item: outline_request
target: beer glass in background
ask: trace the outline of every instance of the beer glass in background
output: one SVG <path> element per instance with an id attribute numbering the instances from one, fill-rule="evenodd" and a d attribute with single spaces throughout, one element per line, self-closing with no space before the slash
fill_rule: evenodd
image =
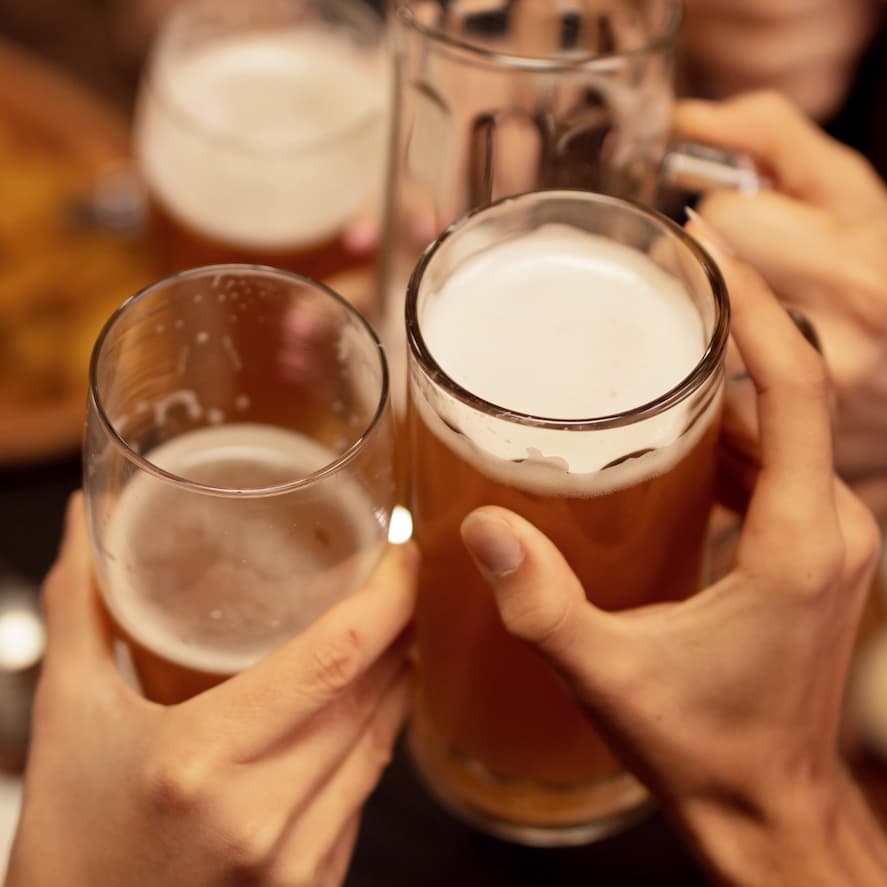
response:
<path id="1" fill-rule="evenodd" d="M 507 199 L 463 219 L 445 232 L 424 254 L 409 284 L 406 309 L 409 352 L 408 434 L 413 476 L 409 502 L 423 559 L 417 615 L 418 697 L 410 732 L 411 751 L 431 792 L 457 813 L 491 833 L 534 845 L 571 844 L 594 839 L 633 820 L 646 803 L 646 792 L 619 764 L 557 678 L 535 653 L 504 630 L 492 596 L 460 541 L 462 519 L 477 506 L 500 505 L 528 518 L 554 541 L 583 582 L 590 599 L 605 609 L 622 609 L 687 597 L 701 586 L 704 535 L 713 497 L 714 459 L 723 384 L 722 360 L 729 324 L 726 288 L 715 264 L 683 230 L 651 210 L 612 197 L 554 190 Z"/>
<path id="2" fill-rule="evenodd" d="M 190 0 L 175 8 L 162 27 L 151 53 L 138 100 L 134 138 L 137 164 L 148 191 L 160 261 L 166 272 L 218 262 L 254 262 L 278 266 L 320 279 L 371 266 L 375 251 L 365 236 L 348 234 L 366 216 L 374 217 L 380 195 L 387 124 L 388 81 L 381 18 L 364 0 Z"/>
<path id="3" fill-rule="evenodd" d="M 321 612 L 361 586 L 383 551 L 393 499 L 387 368 L 376 335 L 352 306 L 321 284 L 277 269 L 233 265 L 196 269 L 156 283 L 130 299 L 109 319 L 96 344 L 91 364 L 83 479 L 101 594 L 117 633 L 128 649 L 145 695 L 159 703 L 179 702 L 241 671 L 306 627 Z"/>
<path id="4" fill-rule="evenodd" d="M 748 158 L 695 145 L 668 146 L 673 101 L 676 40 L 681 24 L 681 0 L 614 0 L 586 5 L 540 0 L 479 4 L 471 0 L 395 0 L 388 18 L 394 63 L 395 99 L 384 234 L 383 270 L 380 298 L 384 306 L 384 337 L 395 380 L 403 376 L 402 310 L 406 282 L 422 249 L 448 225 L 468 211 L 508 195 L 543 189 L 566 188 L 593 191 L 654 203 L 662 183 L 700 190 L 713 185 L 753 190 L 761 183 Z"/>

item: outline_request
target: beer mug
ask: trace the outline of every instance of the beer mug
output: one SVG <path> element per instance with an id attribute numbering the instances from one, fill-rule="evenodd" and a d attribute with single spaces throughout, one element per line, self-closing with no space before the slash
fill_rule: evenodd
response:
<path id="1" fill-rule="evenodd" d="M 706 528 L 713 499 L 729 310 L 725 284 L 715 264 L 684 230 L 643 205 L 582 191 L 550 191 L 504 199 L 461 220 L 442 234 L 422 256 L 408 286 L 406 310 L 409 390 L 408 433 L 412 477 L 409 502 L 422 561 L 416 624 L 418 694 L 410 730 L 410 750 L 430 791 L 460 816 L 490 833 L 527 844 L 556 845 L 589 841 L 631 822 L 647 807 L 647 792 L 622 767 L 555 674 L 528 646 L 506 633 L 492 595 L 460 540 L 460 523 L 473 508 L 503 505 L 531 521 L 555 542 L 597 606 L 614 611 L 685 598 L 701 587 Z"/>
<path id="2" fill-rule="evenodd" d="M 554 188 L 582 189 L 653 203 L 662 184 L 695 190 L 714 185 L 752 191 L 762 183 L 748 157 L 692 144 L 668 147 L 674 91 L 676 41 L 681 22 L 681 0 L 625 0 L 588 4 L 535 0 L 480 5 L 470 0 L 396 0 L 389 17 L 396 86 L 384 239 L 386 247 L 380 297 L 384 306 L 386 347 L 393 362 L 401 356 L 403 291 L 420 252 L 442 229 L 466 212 L 507 195 Z"/>
<path id="3" fill-rule="evenodd" d="M 187 0 L 166 19 L 153 47 L 138 98 L 134 137 L 136 162 L 147 189 L 159 259 L 165 272 L 221 262 L 246 262 L 273 265 L 321 279 L 347 271 L 368 270 L 374 257 L 372 244 L 358 232 L 361 218 L 378 210 L 387 124 L 387 76 L 381 16 L 360 0 Z"/>
<path id="4" fill-rule="evenodd" d="M 155 283 L 131 298 L 109 320 L 98 338 L 91 361 L 84 461 L 84 485 L 99 588 L 116 635 L 129 655 L 144 693 L 158 703 L 177 703 L 244 669 L 306 627 L 320 613 L 362 585 L 384 550 L 393 497 L 387 367 L 377 337 L 359 313 L 333 291 L 305 278 L 271 268 L 231 265 L 196 269 Z"/>

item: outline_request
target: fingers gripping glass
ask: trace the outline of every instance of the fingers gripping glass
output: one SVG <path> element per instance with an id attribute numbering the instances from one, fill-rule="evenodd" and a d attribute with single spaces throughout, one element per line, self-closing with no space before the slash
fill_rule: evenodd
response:
<path id="1" fill-rule="evenodd" d="M 361 586 L 383 551 L 393 496 L 387 368 L 379 342 L 363 318 L 333 291 L 304 277 L 260 266 L 230 265 L 196 269 L 161 281 L 136 294 L 111 317 L 97 341 L 91 362 L 84 474 L 90 528 L 102 598 L 120 639 L 126 643 L 145 694 L 158 702 L 178 702 L 240 671 L 300 631 L 332 604 Z"/>
<path id="2" fill-rule="evenodd" d="M 423 559 L 416 619 L 419 693 L 410 731 L 410 748 L 427 785 L 444 804 L 488 832 L 525 843 L 543 845 L 583 843 L 625 826 L 643 812 L 647 793 L 621 766 L 561 684 L 526 645 L 506 633 L 486 585 L 462 545 L 459 524 L 473 508 L 499 504 L 527 518 L 554 541 L 598 607 L 623 609 L 687 597 L 700 587 L 706 526 L 714 494 L 715 448 L 719 430 L 729 312 L 724 282 L 715 264 L 687 233 L 650 209 L 615 198 L 578 191 L 548 191 L 508 198 L 470 214 L 442 234 L 424 254 L 409 284 L 406 307 L 409 371 L 410 506 Z M 600 405 L 628 389 L 630 368 L 640 362 L 657 368 L 646 400 L 595 414 L 557 412 L 563 391 L 578 390 L 583 406 L 588 389 L 601 385 Z M 661 385 L 673 341 L 692 342 L 673 384 Z M 624 323 L 611 321 L 640 292 L 656 293 L 649 307 L 660 314 L 630 309 Z M 533 411 L 502 398 L 521 397 L 552 365 L 561 368 L 535 389 Z M 634 281 L 612 300 L 604 297 L 615 279 Z M 611 359 L 577 368 L 582 355 L 599 351 Z M 496 311 L 477 308 L 485 293 L 496 293 Z M 499 397 L 487 392 L 504 378 L 510 381 Z M 497 369 L 481 383 L 475 373 L 486 365 Z M 570 271 L 553 283 L 553 261 Z M 499 284 L 517 260 L 521 275 Z M 569 356 L 559 364 L 551 348 Z M 442 353 L 459 368 L 459 381 Z M 472 280 L 471 298 L 459 301 Z M 531 369 L 512 385 L 524 364 Z M 611 275 L 595 276 L 603 263 Z M 565 343 L 568 327 L 576 337 Z"/>

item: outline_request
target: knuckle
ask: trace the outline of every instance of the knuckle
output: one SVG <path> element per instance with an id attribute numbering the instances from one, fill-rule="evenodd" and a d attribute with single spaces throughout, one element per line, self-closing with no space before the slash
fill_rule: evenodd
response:
<path id="1" fill-rule="evenodd" d="M 149 755 L 142 767 L 141 775 L 143 792 L 152 810 L 160 814 L 177 816 L 192 814 L 205 805 L 211 782 L 206 757 L 198 753 L 176 752 L 167 748 Z"/>
<path id="2" fill-rule="evenodd" d="M 272 872 L 267 881 L 262 883 L 274 887 L 315 887 L 322 882 L 323 872 L 321 864 L 314 853 L 303 853 L 296 854 L 293 859 L 289 860 L 285 870 Z"/>
<path id="3" fill-rule="evenodd" d="M 772 88 L 762 88 L 750 92 L 742 101 L 746 102 L 748 107 L 758 112 L 762 118 L 769 120 L 780 120 L 786 117 L 797 118 L 801 116 L 797 107 L 779 90 Z"/>
<path id="4" fill-rule="evenodd" d="M 358 633 L 353 629 L 336 638 L 323 641 L 313 647 L 311 653 L 311 681 L 313 685 L 328 693 L 337 694 L 348 688 L 360 674 L 362 642 Z"/>
<path id="5" fill-rule="evenodd" d="M 225 823 L 217 823 L 217 831 L 220 836 L 226 869 L 235 883 L 243 885 L 265 885 L 269 883 L 268 873 L 277 839 L 277 833 L 248 818 L 241 810 L 236 810 Z"/>
<path id="6" fill-rule="evenodd" d="M 531 597 L 512 596 L 501 609 L 501 618 L 507 630 L 513 635 L 523 640 L 544 648 L 555 646 L 569 618 L 569 607 L 563 598 L 542 594 Z"/>
<path id="7" fill-rule="evenodd" d="M 846 515 L 844 520 L 846 556 L 845 567 L 848 578 L 855 581 L 868 575 L 876 563 L 881 552 L 881 534 L 878 524 L 871 512 L 857 500 L 853 499 L 853 505 L 847 508 L 850 513 Z"/>
<path id="8" fill-rule="evenodd" d="M 842 581 L 846 554 L 842 540 L 835 534 L 826 539 L 810 540 L 809 545 L 800 551 L 798 559 L 791 568 L 792 572 L 788 582 L 796 592 L 806 597 L 818 598 L 829 592 Z"/>

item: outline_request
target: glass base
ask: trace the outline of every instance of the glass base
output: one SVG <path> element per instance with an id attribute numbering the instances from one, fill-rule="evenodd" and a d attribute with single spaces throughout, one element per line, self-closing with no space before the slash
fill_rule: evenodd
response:
<path id="1" fill-rule="evenodd" d="M 443 743 L 423 718 L 414 716 L 408 735 L 409 752 L 419 776 L 429 793 L 441 806 L 466 823 L 492 836 L 528 846 L 545 847 L 576 846 L 593 842 L 630 827 L 650 814 L 656 806 L 646 789 L 628 773 L 618 772 L 578 786 L 567 787 L 499 776 L 484 765 Z"/>

